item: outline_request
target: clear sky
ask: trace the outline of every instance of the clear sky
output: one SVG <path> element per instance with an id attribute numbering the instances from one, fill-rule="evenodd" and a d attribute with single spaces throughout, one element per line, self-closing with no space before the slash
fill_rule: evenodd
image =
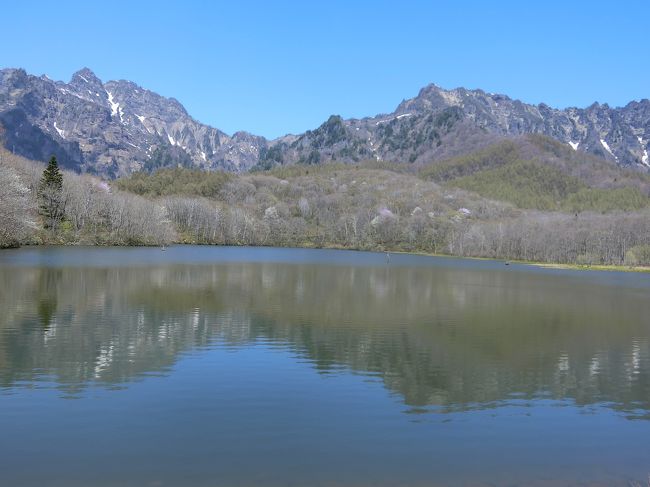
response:
<path id="1" fill-rule="evenodd" d="M 73 72 L 87 65 L 103 80 L 128 79 L 161 94 L 177 98 L 195 118 L 230 133 L 241 129 L 269 137 L 315 128 L 332 113 L 355 118 L 392 111 L 402 99 L 415 96 L 422 86 L 433 82 L 447 89 L 461 86 L 503 93 L 530 103 L 544 102 L 555 107 L 586 106 L 597 100 L 615 106 L 650 96 L 650 0 L 586 1 L 380 1 L 345 0 L 280 2 L 264 1 L 83 1 L 33 1 L 3 2 L 0 35 L 0 67 L 23 67 L 30 73 L 68 81 Z"/>

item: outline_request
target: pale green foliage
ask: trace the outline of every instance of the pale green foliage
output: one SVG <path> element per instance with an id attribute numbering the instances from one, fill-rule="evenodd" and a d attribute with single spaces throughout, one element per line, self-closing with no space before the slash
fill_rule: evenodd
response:
<path id="1" fill-rule="evenodd" d="M 574 166 L 566 167 L 563 162 L 580 156 L 564 153 L 573 149 L 560 148 L 556 142 L 543 137 L 532 136 L 533 149 L 524 142 L 504 141 L 472 154 L 429 165 L 420 171 L 421 177 L 475 192 L 488 198 L 510 202 L 521 208 L 545 210 L 557 210 L 573 212 L 590 211 L 606 212 L 620 210 L 636 210 L 650 206 L 650 198 L 646 195 L 650 188 L 643 174 L 636 175 L 632 178 L 626 171 L 602 166 L 602 162 L 597 161 L 577 159 Z M 535 152 L 535 147 L 540 145 L 548 152 Z M 553 157 L 561 151 L 564 160 Z M 526 148 L 532 153 L 523 154 Z"/>
<path id="2" fill-rule="evenodd" d="M 117 180 L 115 185 L 120 189 L 140 195 L 151 196 L 185 195 L 211 197 L 216 197 L 226 182 L 232 179 L 232 174 L 221 172 L 209 172 L 197 170 L 178 168 L 162 169 L 150 174 L 142 172 L 136 173 L 128 177 Z"/>
<path id="3" fill-rule="evenodd" d="M 629 265 L 640 266 L 650 266 L 650 244 L 646 244 L 633 247 L 626 252 L 625 259 L 625 263 Z"/>

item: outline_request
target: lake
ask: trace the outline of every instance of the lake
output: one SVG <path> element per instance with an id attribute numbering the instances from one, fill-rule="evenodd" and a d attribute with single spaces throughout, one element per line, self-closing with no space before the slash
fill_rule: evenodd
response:
<path id="1" fill-rule="evenodd" d="M 650 471 L 650 274 L 556 270 L 490 261 L 330 250 L 177 246 L 168 248 L 30 248 L 0 251 L 0 485 L 9 487 L 252 486 L 622 485 L 646 482 Z"/>

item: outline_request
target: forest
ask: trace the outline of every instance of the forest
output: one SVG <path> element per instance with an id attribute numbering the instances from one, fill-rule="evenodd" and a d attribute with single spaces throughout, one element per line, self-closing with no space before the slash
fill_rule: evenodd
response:
<path id="1" fill-rule="evenodd" d="M 163 168 L 108 182 L 89 176 L 60 170 L 60 181 L 46 174 L 44 163 L 27 160 L 3 150 L 0 154 L 0 247 L 48 244 L 85 245 L 159 245 L 177 243 L 332 248 L 412 252 L 564 264 L 650 266 L 650 179 L 646 175 L 602 165 L 587 156 L 574 155 L 546 139 L 528 138 L 521 143 L 503 142 L 473 154 L 421 167 L 377 161 L 348 165 L 334 162 L 285 166 L 243 174 L 201 171 L 184 168 Z"/>

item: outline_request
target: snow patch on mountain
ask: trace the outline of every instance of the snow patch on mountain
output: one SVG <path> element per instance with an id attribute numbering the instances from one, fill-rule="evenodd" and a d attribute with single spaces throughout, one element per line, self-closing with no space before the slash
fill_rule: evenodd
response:
<path id="1" fill-rule="evenodd" d="M 55 129 L 61 138 L 65 139 L 65 131 L 57 127 L 57 125 L 56 120 L 53 125 Z"/>
<path id="2" fill-rule="evenodd" d="M 395 117 L 390 117 L 392 118 L 377 121 L 375 124 L 377 126 L 381 124 L 390 122 L 397 119 L 398 120 L 402 118 L 411 116 L 411 113 L 407 113 L 405 114 L 399 115 Z"/>
<path id="3" fill-rule="evenodd" d="M 111 92 L 107 91 L 108 99 L 109 104 L 111 108 L 111 116 L 113 117 L 117 115 L 120 107 L 119 103 L 115 102 L 113 98 L 113 94 Z"/>
<path id="4" fill-rule="evenodd" d="M 608 144 L 604 139 L 600 139 L 601 146 L 602 145 L 605 149 L 605 150 L 618 160 L 618 157 L 616 156 L 615 155 Z"/>

